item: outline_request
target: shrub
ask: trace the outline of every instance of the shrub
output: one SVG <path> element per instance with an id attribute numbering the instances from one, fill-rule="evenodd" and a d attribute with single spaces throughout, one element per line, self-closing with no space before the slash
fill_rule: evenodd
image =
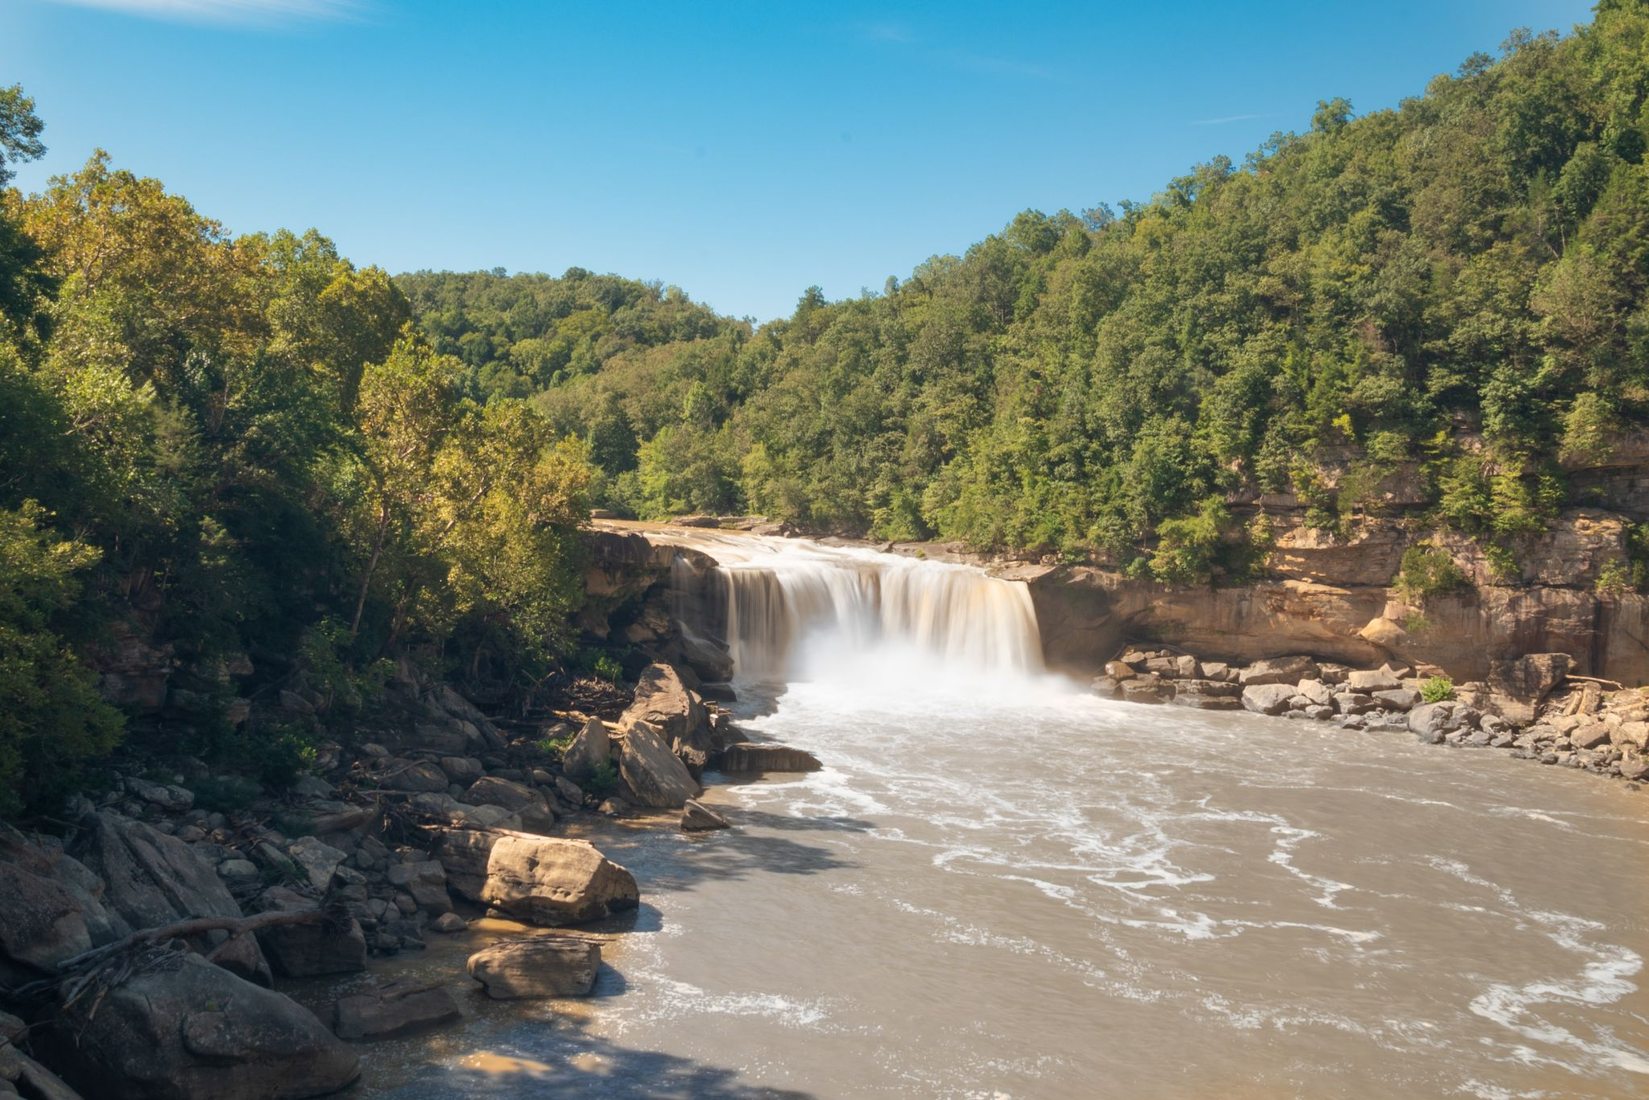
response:
<path id="1" fill-rule="evenodd" d="M 609 761 L 603 761 L 594 767 L 592 773 L 584 783 L 585 788 L 600 798 L 612 793 L 617 788 L 619 776 L 616 767 Z"/>
<path id="2" fill-rule="evenodd" d="M 1436 703 L 1450 700 L 1455 698 L 1455 686 L 1451 678 L 1441 675 L 1431 677 L 1423 682 L 1420 690 L 1423 701 L 1427 703 Z"/>
<path id="3" fill-rule="evenodd" d="M 1396 587 L 1405 599 L 1419 601 L 1435 596 L 1461 591 L 1470 587 L 1470 581 L 1454 562 L 1449 553 L 1441 548 L 1428 546 L 1415 546 L 1407 549 L 1402 556 Z"/>
<path id="4" fill-rule="evenodd" d="M 1595 589 L 1600 595 L 1617 597 L 1625 594 L 1633 589 L 1633 570 L 1626 562 L 1616 559 L 1605 562 L 1600 568 L 1595 583 Z"/>

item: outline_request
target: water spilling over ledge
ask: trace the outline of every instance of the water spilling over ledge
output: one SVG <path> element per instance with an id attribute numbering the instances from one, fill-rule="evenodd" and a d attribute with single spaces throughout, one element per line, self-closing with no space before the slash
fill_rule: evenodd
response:
<path id="1" fill-rule="evenodd" d="M 826 675 L 870 653 L 940 662 L 948 669 L 974 676 L 1026 676 L 1043 670 L 1034 609 L 1024 584 L 995 579 L 974 568 L 801 543 L 777 546 L 754 542 L 747 557 L 725 556 L 714 580 L 725 590 L 724 634 L 741 681 L 778 682 Z"/>

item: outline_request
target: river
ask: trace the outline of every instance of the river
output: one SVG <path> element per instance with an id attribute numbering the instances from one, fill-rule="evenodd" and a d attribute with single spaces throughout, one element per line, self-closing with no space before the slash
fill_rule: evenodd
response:
<path id="1" fill-rule="evenodd" d="M 644 906 L 610 948 L 594 1000 L 496 1007 L 470 993 L 466 1024 L 437 1038 L 383 1045 L 369 1060 L 366 1095 L 412 1100 L 438 1096 L 1191 1097 L 1649 1097 L 1649 997 L 1640 986 L 1649 933 L 1644 797 L 1622 784 L 1485 751 L 1423 746 L 1406 734 L 1098 700 L 1040 670 L 1020 591 L 969 569 L 751 541 L 752 553 L 726 555 L 731 639 L 764 681 L 741 684 L 744 728 L 812 751 L 828 765 L 819 773 L 712 787 L 707 796 L 737 827 L 700 837 L 634 823 L 598 825 L 593 840 L 637 874 Z M 452 967 L 468 945 L 448 945 L 410 968 Z"/>

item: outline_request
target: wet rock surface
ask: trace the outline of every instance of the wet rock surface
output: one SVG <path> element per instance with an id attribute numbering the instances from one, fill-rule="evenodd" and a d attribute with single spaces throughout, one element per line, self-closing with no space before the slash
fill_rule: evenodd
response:
<path id="1" fill-rule="evenodd" d="M 592 992 L 601 959 L 600 947 L 595 941 L 567 935 L 556 935 L 515 939 L 495 944 L 469 957 L 466 972 L 480 983 L 489 997 L 499 1000 L 569 996 L 585 996 Z"/>

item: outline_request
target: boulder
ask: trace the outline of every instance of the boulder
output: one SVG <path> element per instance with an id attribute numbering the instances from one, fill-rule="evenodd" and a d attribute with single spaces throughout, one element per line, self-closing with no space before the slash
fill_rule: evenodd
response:
<path id="1" fill-rule="evenodd" d="M 461 1012 L 450 991 L 438 982 L 402 980 L 392 982 L 368 991 L 339 998 L 335 1006 L 335 1031 L 339 1038 L 352 1041 L 385 1039 L 419 1032 L 460 1018 Z"/>
<path id="2" fill-rule="evenodd" d="M 288 857 L 299 867 L 316 891 L 323 893 L 328 889 L 338 868 L 347 858 L 347 854 L 311 836 L 300 838 L 289 845 L 287 851 Z"/>
<path id="3" fill-rule="evenodd" d="M 1396 689 L 1375 691 L 1371 694 L 1377 705 L 1384 709 L 1402 712 L 1407 712 L 1423 701 L 1420 692 L 1400 687 Z"/>
<path id="4" fill-rule="evenodd" d="M 722 816 L 696 800 L 690 799 L 686 802 L 680 824 L 680 828 L 685 831 L 709 831 L 730 828 L 730 823 Z"/>
<path id="5" fill-rule="evenodd" d="M 1610 727 L 1601 722 L 1588 720 L 1582 723 L 1569 733 L 1570 740 L 1577 749 L 1593 749 L 1610 744 L 1611 738 Z"/>
<path id="6" fill-rule="evenodd" d="M 258 941 L 277 972 L 289 977 L 298 978 L 358 972 L 366 968 L 366 940 L 359 923 L 351 917 L 346 923 L 331 920 L 266 928 L 257 933 Z M 316 901 L 284 887 L 271 887 L 258 898 L 258 911 L 298 912 L 318 908 Z"/>
<path id="7" fill-rule="evenodd" d="M 735 671 L 733 660 L 727 647 L 699 636 L 690 630 L 684 628 L 676 640 L 675 649 L 681 660 L 701 681 L 722 682 L 731 681 Z"/>
<path id="8" fill-rule="evenodd" d="M 1269 715 L 1281 714 L 1288 709 L 1291 698 L 1297 693 L 1293 682 L 1269 681 L 1263 684 L 1244 686 L 1242 690 L 1241 703 L 1245 709 L 1258 713 Z"/>
<path id="9" fill-rule="evenodd" d="M 1333 703 L 1339 713 L 1343 715 L 1360 715 L 1379 708 L 1372 696 L 1366 694 L 1353 692 L 1340 692 L 1333 695 Z"/>
<path id="10" fill-rule="evenodd" d="M 439 766 L 451 782 L 462 785 L 470 784 L 485 774 L 485 768 L 478 758 L 467 756 L 447 756 L 440 759 Z"/>
<path id="11" fill-rule="evenodd" d="M 673 752 L 688 748 L 707 752 L 710 748 L 708 714 L 696 695 L 687 688 L 674 668 L 663 663 L 655 663 L 644 668 L 638 677 L 633 702 L 620 718 L 620 727 L 627 730 L 640 723 L 651 727 Z"/>
<path id="12" fill-rule="evenodd" d="M 1129 665 L 1119 660 L 1106 661 L 1103 674 L 1118 682 L 1133 678 L 1136 674 L 1134 669 Z"/>
<path id="13" fill-rule="evenodd" d="M 454 934 L 465 931 L 469 924 L 464 918 L 453 912 L 446 912 L 435 918 L 428 927 L 435 932 L 445 934 Z"/>
<path id="14" fill-rule="evenodd" d="M 134 930 L 162 925 L 186 918 L 212 916 L 239 918 L 244 914 L 213 866 L 188 845 L 145 824 L 107 811 L 88 815 L 80 821 L 84 831 L 76 841 L 73 854 L 105 884 L 104 902 Z"/>
<path id="15" fill-rule="evenodd" d="M 1384 691 L 1398 690 L 1402 687 L 1401 679 L 1388 665 L 1377 670 L 1360 670 L 1348 672 L 1344 686 L 1354 692 L 1372 695 Z"/>
<path id="16" fill-rule="evenodd" d="M 445 870 L 440 862 L 432 860 L 407 863 L 392 864 L 387 870 L 387 880 L 390 885 L 409 894 L 421 910 L 435 914 L 449 913 L 452 907 L 447 888 Z"/>
<path id="17" fill-rule="evenodd" d="M 437 764 L 427 761 L 409 761 L 396 758 L 387 758 L 380 766 L 380 785 L 386 789 L 410 792 L 427 792 L 434 793 L 447 791 L 450 782 L 448 776 Z"/>
<path id="18" fill-rule="evenodd" d="M 1305 697 L 1310 705 L 1333 706 L 1333 693 L 1331 687 L 1319 679 L 1309 678 L 1300 681 L 1296 686 L 1297 694 Z"/>
<path id="19" fill-rule="evenodd" d="M 575 780 L 588 778 L 602 765 L 611 762 L 611 748 L 610 739 L 606 726 L 599 718 L 591 717 L 573 739 L 564 754 L 562 763 L 565 774 Z"/>
<path id="20" fill-rule="evenodd" d="M 680 808 L 688 798 L 698 795 L 700 788 L 684 764 L 659 735 L 647 726 L 638 722 L 629 726 L 624 741 L 618 770 L 639 805 L 657 808 Z"/>
<path id="21" fill-rule="evenodd" d="M 821 770 L 824 765 L 814 756 L 805 750 L 770 742 L 741 742 L 727 748 L 721 757 L 720 768 L 725 773 L 793 772 L 808 772 Z"/>
<path id="22" fill-rule="evenodd" d="M 493 776 L 484 776 L 469 787 L 464 796 L 467 802 L 476 806 L 498 806 L 519 817 L 522 829 L 529 831 L 548 831 L 553 829 L 556 819 L 554 812 L 544 794 L 522 783 Z"/>
<path id="23" fill-rule="evenodd" d="M 1244 686 L 1264 686 L 1281 684 L 1294 685 L 1303 679 L 1316 677 L 1319 669 L 1311 658 L 1303 656 L 1286 657 L 1263 659 L 1254 662 L 1239 673 L 1239 682 Z"/>
<path id="24" fill-rule="evenodd" d="M 1491 660 L 1489 671 L 1489 683 L 1496 707 L 1503 716 L 1517 723 L 1526 723 L 1533 720 L 1540 705 L 1556 686 L 1564 681 L 1572 669 L 1572 659 L 1566 653 L 1534 653 L 1507 660 Z"/>
<path id="25" fill-rule="evenodd" d="M 94 1003 L 69 1012 L 52 1039 L 62 1055 L 54 1060 L 86 1096 L 155 1100 L 291 1100 L 325 1095 L 345 1088 L 359 1076 L 359 1059 L 308 1010 L 281 994 L 251 984 L 195 955 L 179 954 L 166 965 L 142 968 Z"/>
<path id="26" fill-rule="evenodd" d="M 1649 721 L 1629 720 L 1621 723 L 1612 730 L 1611 739 L 1614 744 L 1622 746 L 1630 745 L 1642 750 L 1649 745 Z"/>
<path id="27" fill-rule="evenodd" d="M 1407 727 L 1423 741 L 1430 743 L 1440 743 L 1447 734 L 1474 728 L 1481 716 L 1480 712 L 1457 700 L 1417 705 L 1407 715 Z"/>
<path id="28" fill-rule="evenodd" d="M 600 961 L 600 947 L 595 941 L 573 936 L 555 935 L 524 938 L 497 943 L 471 956 L 466 964 L 469 975 L 481 983 L 489 997 L 497 999 L 542 998 L 588 995 L 592 991 Z"/>
<path id="29" fill-rule="evenodd" d="M 124 780 L 124 785 L 128 793 L 165 811 L 177 813 L 184 813 L 193 807 L 194 795 L 185 788 L 176 785 L 155 783 L 136 777 L 129 777 Z"/>
<path id="30" fill-rule="evenodd" d="M 12 1098 L 20 1095 L 33 1100 L 82 1100 L 81 1094 L 73 1090 L 60 1078 L 10 1043 L 9 1035 L 6 1042 L 0 1042 L 0 1097 Z M 0 1016 L 2 1020 L 21 1022 L 10 1016 Z"/>
<path id="31" fill-rule="evenodd" d="M 1157 705 L 1166 703 L 1173 697 L 1175 690 L 1174 685 L 1154 675 L 1148 675 L 1120 682 L 1120 697 L 1125 701 L 1138 704 Z"/>
<path id="32" fill-rule="evenodd" d="M 1189 679 L 1176 682 L 1172 704 L 1210 710 L 1235 710 L 1242 709 L 1241 695 L 1243 690 L 1239 684 L 1210 680 Z"/>
<path id="33" fill-rule="evenodd" d="M 596 920 L 613 912 L 636 907 L 639 895 L 631 872 L 607 859 L 589 842 L 516 833 L 453 829 L 444 834 L 434 853 L 446 870 L 450 887 L 469 900 L 493 907 L 505 915 L 538 925 L 553 926 Z"/>

